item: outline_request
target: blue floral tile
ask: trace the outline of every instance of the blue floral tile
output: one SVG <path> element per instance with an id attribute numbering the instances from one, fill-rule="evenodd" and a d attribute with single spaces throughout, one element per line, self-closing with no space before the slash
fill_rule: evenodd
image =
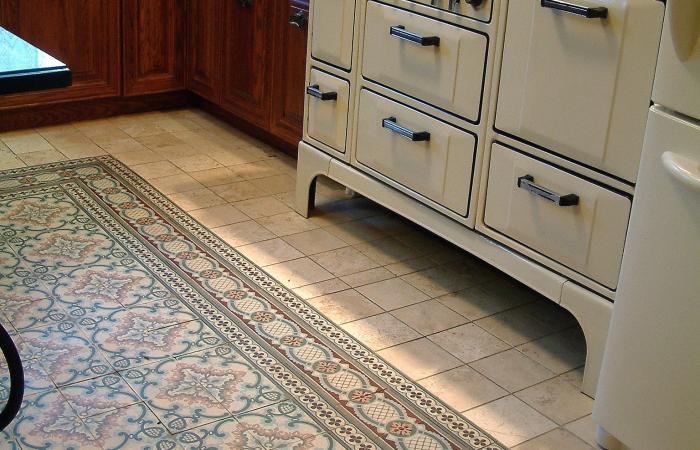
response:
<path id="1" fill-rule="evenodd" d="M 142 402 L 122 409 L 112 411 L 91 417 L 85 420 L 86 425 L 104 450 L 182 450 L 181 446 L 177 443 L 175 437 L 168 433 L 167 429 L 160 424 L 157 418 Z"/>
<path id="2" fill-rule="evenodd" d="M 47 296 L 37 300 L 29 300 L 25 297 L 17 296 L 13 302 L 7 299 L 5 305 L 1 307 L 0 312 L 13 327 L 19 331 L 43 327 L 56 323 L 62 322 L 68 319 L 68 315 L 61 305 L 54 298 Z"/>
<path id="3" fill-rule="evenodd" d="M 20 354 L 24 360 L 37 359 L 55 384 L 59 386 L 82 381 L 113 372 L 112 368 L 91 343 L 80 332 L 75 323 L 71 322 L 63 322 L 45 328 L 29 330 L 21 332 Z"/>
<path id="4" fill-rule="evenodd" d="M 50 391 L 25 400 L 19 415 L 8 427 L 5 431 L 19 442 L 23 450 L 42 450 L 47 449 L 56 450 L 98 450 L 100 447 L 91 433 L 82 421 L 73 411 L 65 399 L 56 391 Z"/>
<path id="5" fill-rule="evenodd" d="M 169 359 L 158 363 L 129 370 L 123 373 L 124 378 L 146 403 L 151 410 L 172 433 L 176 433 L 230 416 L 230 414 L 217 398 L 210 394 L 206 388 L 199 382 L 206 369 L 200 370 L 190 362 Z"/>
<path id="6" fill-rule="evenodd" d="M 141 401 L 139 398 L 122 378 L 117 374 L 112 374 L 101 377 L 74 384 L 60 388 L 61 393 L 79 417 L 84 418 L 92 416 L 132 405 Z"/>
<path id="7" fill-rule="evenodd" d="M 51 390 L 55 390 L 55 386 L 46 372 L 38 360 L 24 360 L 22 363 L 24 370 L 24 379 L 25 383 L 24 396 L 25 398 Z M 0 405 L 4 405 L 8 398 L 11 384 L 9 375 L 9 371 L 3 358 L 2 364 L 0 364 Z"/>
<path id="8" fill-rule="evenodd" d="M 188 450 L 228 449 L 246 449 L 305 450 L 315 450 L 343 448 L 306 414 L 296 404 L 289 402 L 283 402 L 276 405 L 250 413 L 241 414 L 232 419 L 225 420 L 181 433 L 178 438 L 180 443 Z"/>
<path id="9" fill-rule="evenodd" d="M 5 431 L 0 431 L 0 448 L 11 450 L 21 450 L 19 444 L 14 437 Z"/>

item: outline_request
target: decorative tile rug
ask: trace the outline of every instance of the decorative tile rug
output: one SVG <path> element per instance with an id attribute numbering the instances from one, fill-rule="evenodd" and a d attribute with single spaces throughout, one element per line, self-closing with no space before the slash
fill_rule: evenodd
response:
<path id="1" fill-rule="evenodd" d="M 0 172 L 0 312 L 4 325 L 14 333 L 26 367 L 27 393 L 20 415 L 0 436 L 0 447 L 28 449 L 328 449 L 332 448 L 437 450 L 442 449 L 504 449 L 494 439 L 431 396 L 216 237 L 120 163 L 107 156 Z M 0 366 L 0 377 L 7 397 L 7 368 Z"/>

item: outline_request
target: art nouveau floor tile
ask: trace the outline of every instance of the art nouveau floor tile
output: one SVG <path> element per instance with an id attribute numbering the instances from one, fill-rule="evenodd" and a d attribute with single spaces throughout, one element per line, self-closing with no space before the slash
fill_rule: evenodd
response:
<path id="1" fill-rule="evenodd" d="M 62 387 L 58 390 L 68 402 L 72 408 L 79 417 L 84 418 L 100 414 L 121 408 L 140 402 L 140 399 L 126 383 L 119 374 L 110 374 L 90 380 Z"/>
<path id="2" fill-rule="evenodd" d="M 25 398 L 55 389 L 55 385 L 50 378 L 41 364 L 39 360 L 34 359 L 32 360 L 23 360 L 22 362 L 24 373 L 25 388 L 24 393 Z M 3 358 L 2 364 L 0 364 L 0 405 L 4 405 L 9 396 L 10 386 L 10 382 L 9 371 Z"/>
<path id="3" fill-rule="evenodd" d="M 117 370 L 121 370 L 142 365 L 151 362 L 211 347 L 220 344 L 221 340 L 214 331 L 200 320 L 196 320 L 167 326 L 160 326 L 165 322 L 173 320 L 168 317 L 155 317 L 146 313 L 134 313 L 128 310 L 124 316 L 116 323 L 114 328 L 99 329 L 93 332 L 92 339 L 100 351 Z"/>
<path id="4" fill-rule="evenodd" d="M 86 426 L 91 432 L 102 449 L 107 450 L 181 450 L 182 448 L 177 442 L 175 437 L 171 435 L 158 419 L 142 402 L 118 410 L 114 410 L 84 419 Z"/>
<path id="5" fill-rule="evenodd" d="M 18 331 L 44 327 L 68 319 L 68 314 L 59 302 L 41 291 L 31 291 L 24 289 L 18 287 L 15 292 L 20 291 L 16 294 L 4 294 L 0 291 L 0 313 L 3 317 L 5 323 L 11 324 L 14 329 Z"/>
<path id="6" fill-rule="evenodd" d="M 49 392 L 28 398 L 24 402 L 20 413 L 5 431 L 17 440 L 23 448 L 37 449 L 44 448 L 67 450 L 79 449 L 92 450 L 100 450 L 99 445 L 92 434 L 81 420 L 73 411 L 66 400 L 56 391 Z"/>
<path id="7" fill-rule="evenodd" d="M 212 395 L 201 381 L 216 376 L 212 368 L 198 368 L 196 362 L 186 360 L 182 361 L 167 359 L 158 363 L 143 366 L 123 372 L 123 377 L 134 391 L 145 401 L 148 406 L 171 433 L 177 433 L 231 416 L 230 413 L 217 398 Z M 219 369 L 219 376 L 228 376 L 222 383 L 232 383 L 231 379 L 235 380 L 234 370 L 225 370 Z"/>

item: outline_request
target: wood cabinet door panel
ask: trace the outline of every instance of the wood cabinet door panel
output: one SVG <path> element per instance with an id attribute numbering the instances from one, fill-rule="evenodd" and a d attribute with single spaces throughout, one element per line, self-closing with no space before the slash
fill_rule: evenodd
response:
<path id="1" fill-rule="evenodd" d="M 308 25 L 301 23 L 291 24 L 289 19 L 296 15 L 302 15 L 308 19 L 308 0 L 286 0 L 277 4 L 277 10 L 275 14 L 275 34 L 273 50 L 273 67 L 271 121 L 270 127 L 272 132 L 289 143 L 294 144 L 301 140 L 303 127 L 305 74 Z"/>
<path id="2" fill-rule="evenodd" d="M 124 91 L 127 96 L 183 89 L 184 85 L 184 0 L 123 0 L 124 58 Z"/>
<path id="3" fill-rule="evenodd" d="M 269 78 L 271 70 L 270 45 L 273 29 L 271 18 L 275 2 L 264 0 L 252 0 L 249 7 L 244 6 L 237 0 L 226 1 L 223 17 L 223 49 L 222 62 L 224 66 L 222 85 L 222 106 L 237 115 L 256 125 L 267 128 L 269 124 L 270 95 Z"/>
<path id="4" fill-rule="evenodd" d="M 201 96 L 217 104 L 220 102 L 221 82 L 223 71 L 221 58 L 222 52 L 222 16 L 226 0 L 187 0 L 186 11 L 187 22 L 186 67 L 186 87 Z"/>
<path id="5" fill-rule="evenodd" d="M 117 96 L 120 92 L 120 61 L 119 40 L 120 0 L 1 0 L 0 5 L 0 24 L 19 36 L 67 64 L 73 74 L 73 83 L 71 87 L 35 93 L 29 93 L 5 96 L 0 99 L 0 107 L 12 106 L 68 100 Z"/>

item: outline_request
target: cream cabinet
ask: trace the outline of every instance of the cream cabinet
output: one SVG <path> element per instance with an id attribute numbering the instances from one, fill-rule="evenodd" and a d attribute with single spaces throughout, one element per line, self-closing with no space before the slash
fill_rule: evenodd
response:
<path id="1" fill-rule="evenodd" d="M 360 96 L 360 107 L 356 158 L 359 163 L 433 201 L 463 216 L 467 216 L 476 137 L 457 128 L 364 89 Z"/>
<path id="2" fill-rule="evenodd" d="M 351 69 L 355 15 L 355 0 L 323 0 L 314 2 L 311 35 L 311 53 L 312 57 L 345 69 Z"/>
<path id="3" fill-rule="evenodd" d="M 653 81 L 664 10 L 663 4 L 657 0 L 578 0 L 574 3 L 555 0 L 519 0 L 509 2 L 507 24 L 497 107 L 496 126 L 498 130 L 575 161 L 629 181 L 636 179 Z"/>
<path id="4" fill-rule="evenodd" d="M 316 69 L 312 69 L 309 78 L 309 85 L 306 89 L 307 99 L 307 132 L 310 137 L 329 146 L 340 153 L 344 153 L 346 149 L 346 142 L 348 119 L 350 87 L 347 81 Z"/>
<path id="5" fill-rule="evenodd" d="M 413 0 L 409 0 L 416 3 L 425 4 L 444 11 L 458 15 L 473 18 L 477 20 L 487 22 L 491 20 L 492 6 L 492 0 Z"/>
<path id="6" fill-rule="evenodd" d="M 414 97 L 424 102 L 455 114 L 468 120 L 476 122 L 480 117 L 483 82 L 486 60 L 487 37 L 479 33 L 375 2 L 371 1 L 367 4 L 362 75 L 375 82 Z"/>

